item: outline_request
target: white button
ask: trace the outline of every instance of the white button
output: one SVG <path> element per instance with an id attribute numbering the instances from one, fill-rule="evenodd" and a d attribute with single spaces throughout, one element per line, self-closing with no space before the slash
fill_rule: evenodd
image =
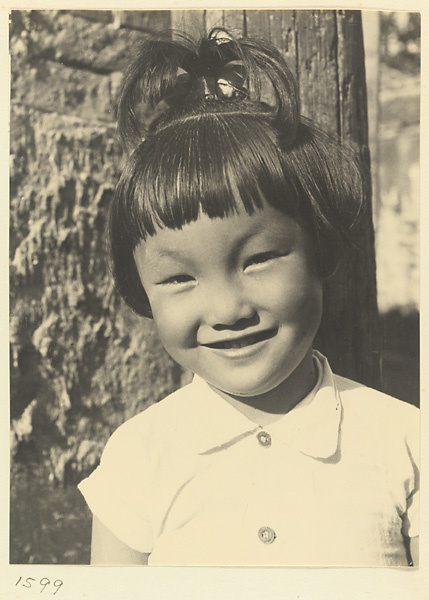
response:
<path id="1" fill-rule="evenodd" d="M 271 544 L 276 539 L 276 535 L 275 531 L 271 528 L 267 526 L 264 526 L 259 529 L 258 534 L 259 537 L 262 542 L 266 544 Z"/>
<path id="2" fill-rule="evenodd" d="M 265 447 L 269 447 L 271 444 L 271 436 L 266 432 L 262 431 L 257 434 L 257 436 L 258 440 L 261 445 Z"/>

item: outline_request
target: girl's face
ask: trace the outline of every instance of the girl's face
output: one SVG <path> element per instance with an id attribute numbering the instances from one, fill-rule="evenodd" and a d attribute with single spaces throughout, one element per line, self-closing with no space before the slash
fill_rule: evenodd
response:
<path id="1" fill-rule="evenodd" d="M 249 215 L 243 209 L 233 216 L 212 219 L 203 214 L 194 222 L 184 225 L 182 229 L 160 229 L 135 249 L 135 258 L 142 284 L 147 294 L 160 337 L 168 353 L 180 364 L 200 376 L 215 388 L 228 394 L 251 397 L 271 392 L 287 379 L 311 353 L 312 343 L 320 322 L 322 305 L 322 282 L 314 272 L 311 245 L 306 233 L 294 220 L 266 203 L 262 208 Z"/>

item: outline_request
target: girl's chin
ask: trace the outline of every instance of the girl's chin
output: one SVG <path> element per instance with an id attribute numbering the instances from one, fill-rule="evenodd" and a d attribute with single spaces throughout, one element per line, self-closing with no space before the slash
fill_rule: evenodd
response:
<path id="1" fill-rule="evenodd" d="M 226 386 L 228 385 L 218 385 L 214 382 L 208 381 L 210 387 L 222 395 L 223 394 L 234 397 L 241 398 L 239 399 L 253 398 L 267 394 L 275 390 L 282 382 L 277 385 L 267 384 L 263 386 L 260 382 L 252 386 L 247 384 L 242 386 L 236 385 Z"/>

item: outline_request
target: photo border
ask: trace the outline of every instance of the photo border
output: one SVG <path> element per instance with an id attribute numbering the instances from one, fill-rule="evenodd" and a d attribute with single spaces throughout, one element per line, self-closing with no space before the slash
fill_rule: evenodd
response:
<path id="1" fill-rule="evenodd" d="M 81 0 L 57 2 L 51 1 L 17 1 L 4 3 L 0 9 L 1 44 L 0 65 L 3 81 L 0 103 L 2 135 L 0 175 L 4 199 L 0 204 L 0 237 L 5 265 L 1 296 L 2 360 L 1 376 L 6 398 L 1 404 L 0 512 L 1 516 L 0 543 L 0 596 L 4 598 L 51 598 L 53 588 L 46 588 L 42 594 L 35 584 L 31 589 L 15 586 L 18 577 L 39 579 L 61 580 L 65 583 L 55 596 L 57 600 L 110 600 L 142 598 L 150 600 L 249 600 L 265 598 L 272 600 L 364 600 L 425 600 L 429 598 L 429 504 L 427 480 L 428 465 L 425 457 L 429 455 L 429 411 L 426 406 L 428 383 L 427 369 L 421 371 L 422 491 L 422 531 L 420 539 L 420 567 L 412 569 L 392 568 L 316 568 L 180 567 L 108 567 L 53 565 L 9 565 L 9 469 L 10 465 L 8 392 L 9 388 L 8 313 L 8 221 L 9 217 L 8 188 L 8 143 L 9 101 L 8 11 L 14 9 L 58 10 L 74 8 L 119 10 L 202 9 L 198 2 L 167 2 L 162 0 L 142 2 L 128 0 L 122 3 L 107 0 L 87 2 Z M 426 61 L 429 29 L 428 24 L 429 6 L 424 5 L 425 0 L 378 2 L 352 2 L 345 0 L 339 4 L 296 1 L 271 2 L 261 7 L 261 2 L 217 2 L 205 2 L 203 9 L 344 9 L 420 12 L 422 17 L 422 67 L 421 134 L 422 142 L 421 165 L 428 165 L 428 122 L 425 110 L 429 77 Z M 429 254 L 425 223 L 429 227 L 429 203 L 422 192 L 421 197 L 421 341 L 421 365 L 429 365 L 427 346 L 429 335 L 427 301 L 428 267 L 426 258 Z M 429 189 L 429 169 L 421 168 L 421 191 Z"/>

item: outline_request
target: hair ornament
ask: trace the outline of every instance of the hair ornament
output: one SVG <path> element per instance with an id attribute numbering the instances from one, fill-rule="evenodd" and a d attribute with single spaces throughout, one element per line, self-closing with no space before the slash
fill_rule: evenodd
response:
<path id="1" fill-rule="evenodd" d="M 296 82 L 281 55 L 275 48 L 261 40 L 235 37 L 222 28 L 214 28 L 197 43 L 181 32 L 167 32 L 147 38 L 141 45 L 125 74 L 117 106 L 118 126 L 121 137 L 127 146 L 136 147 L 147 135 L 147 130 L 138 114 L 142 105 L 147 104 L 154 109 L 165 103 L 170 111 L 187 110 L 202 101 L 235 101 L 235 110 L 240 110 L 236 101 L 248 101 L 261 102 L 261 92 L 267 78 L 271 85 L 275 107 L 265 106 L 278 124 L 287 129 L 289 136 L 294 137 L 298 121 L 299 111 L 298 92 Z"/>
<path id="2" fill-rule="evenodd" d="M 232 61 L 224 66 L 215 76 L 203 75 L 200 77 L 193 77 L 179 69 L 175 86 L 171 88 L 163 99 L 170 107 L 178 106 L 186 100 L 202 98 L 210 100 L 238 99 L 246 97 L 248 93 L 246 86 L 244 64 L 240 61 Z"/>

